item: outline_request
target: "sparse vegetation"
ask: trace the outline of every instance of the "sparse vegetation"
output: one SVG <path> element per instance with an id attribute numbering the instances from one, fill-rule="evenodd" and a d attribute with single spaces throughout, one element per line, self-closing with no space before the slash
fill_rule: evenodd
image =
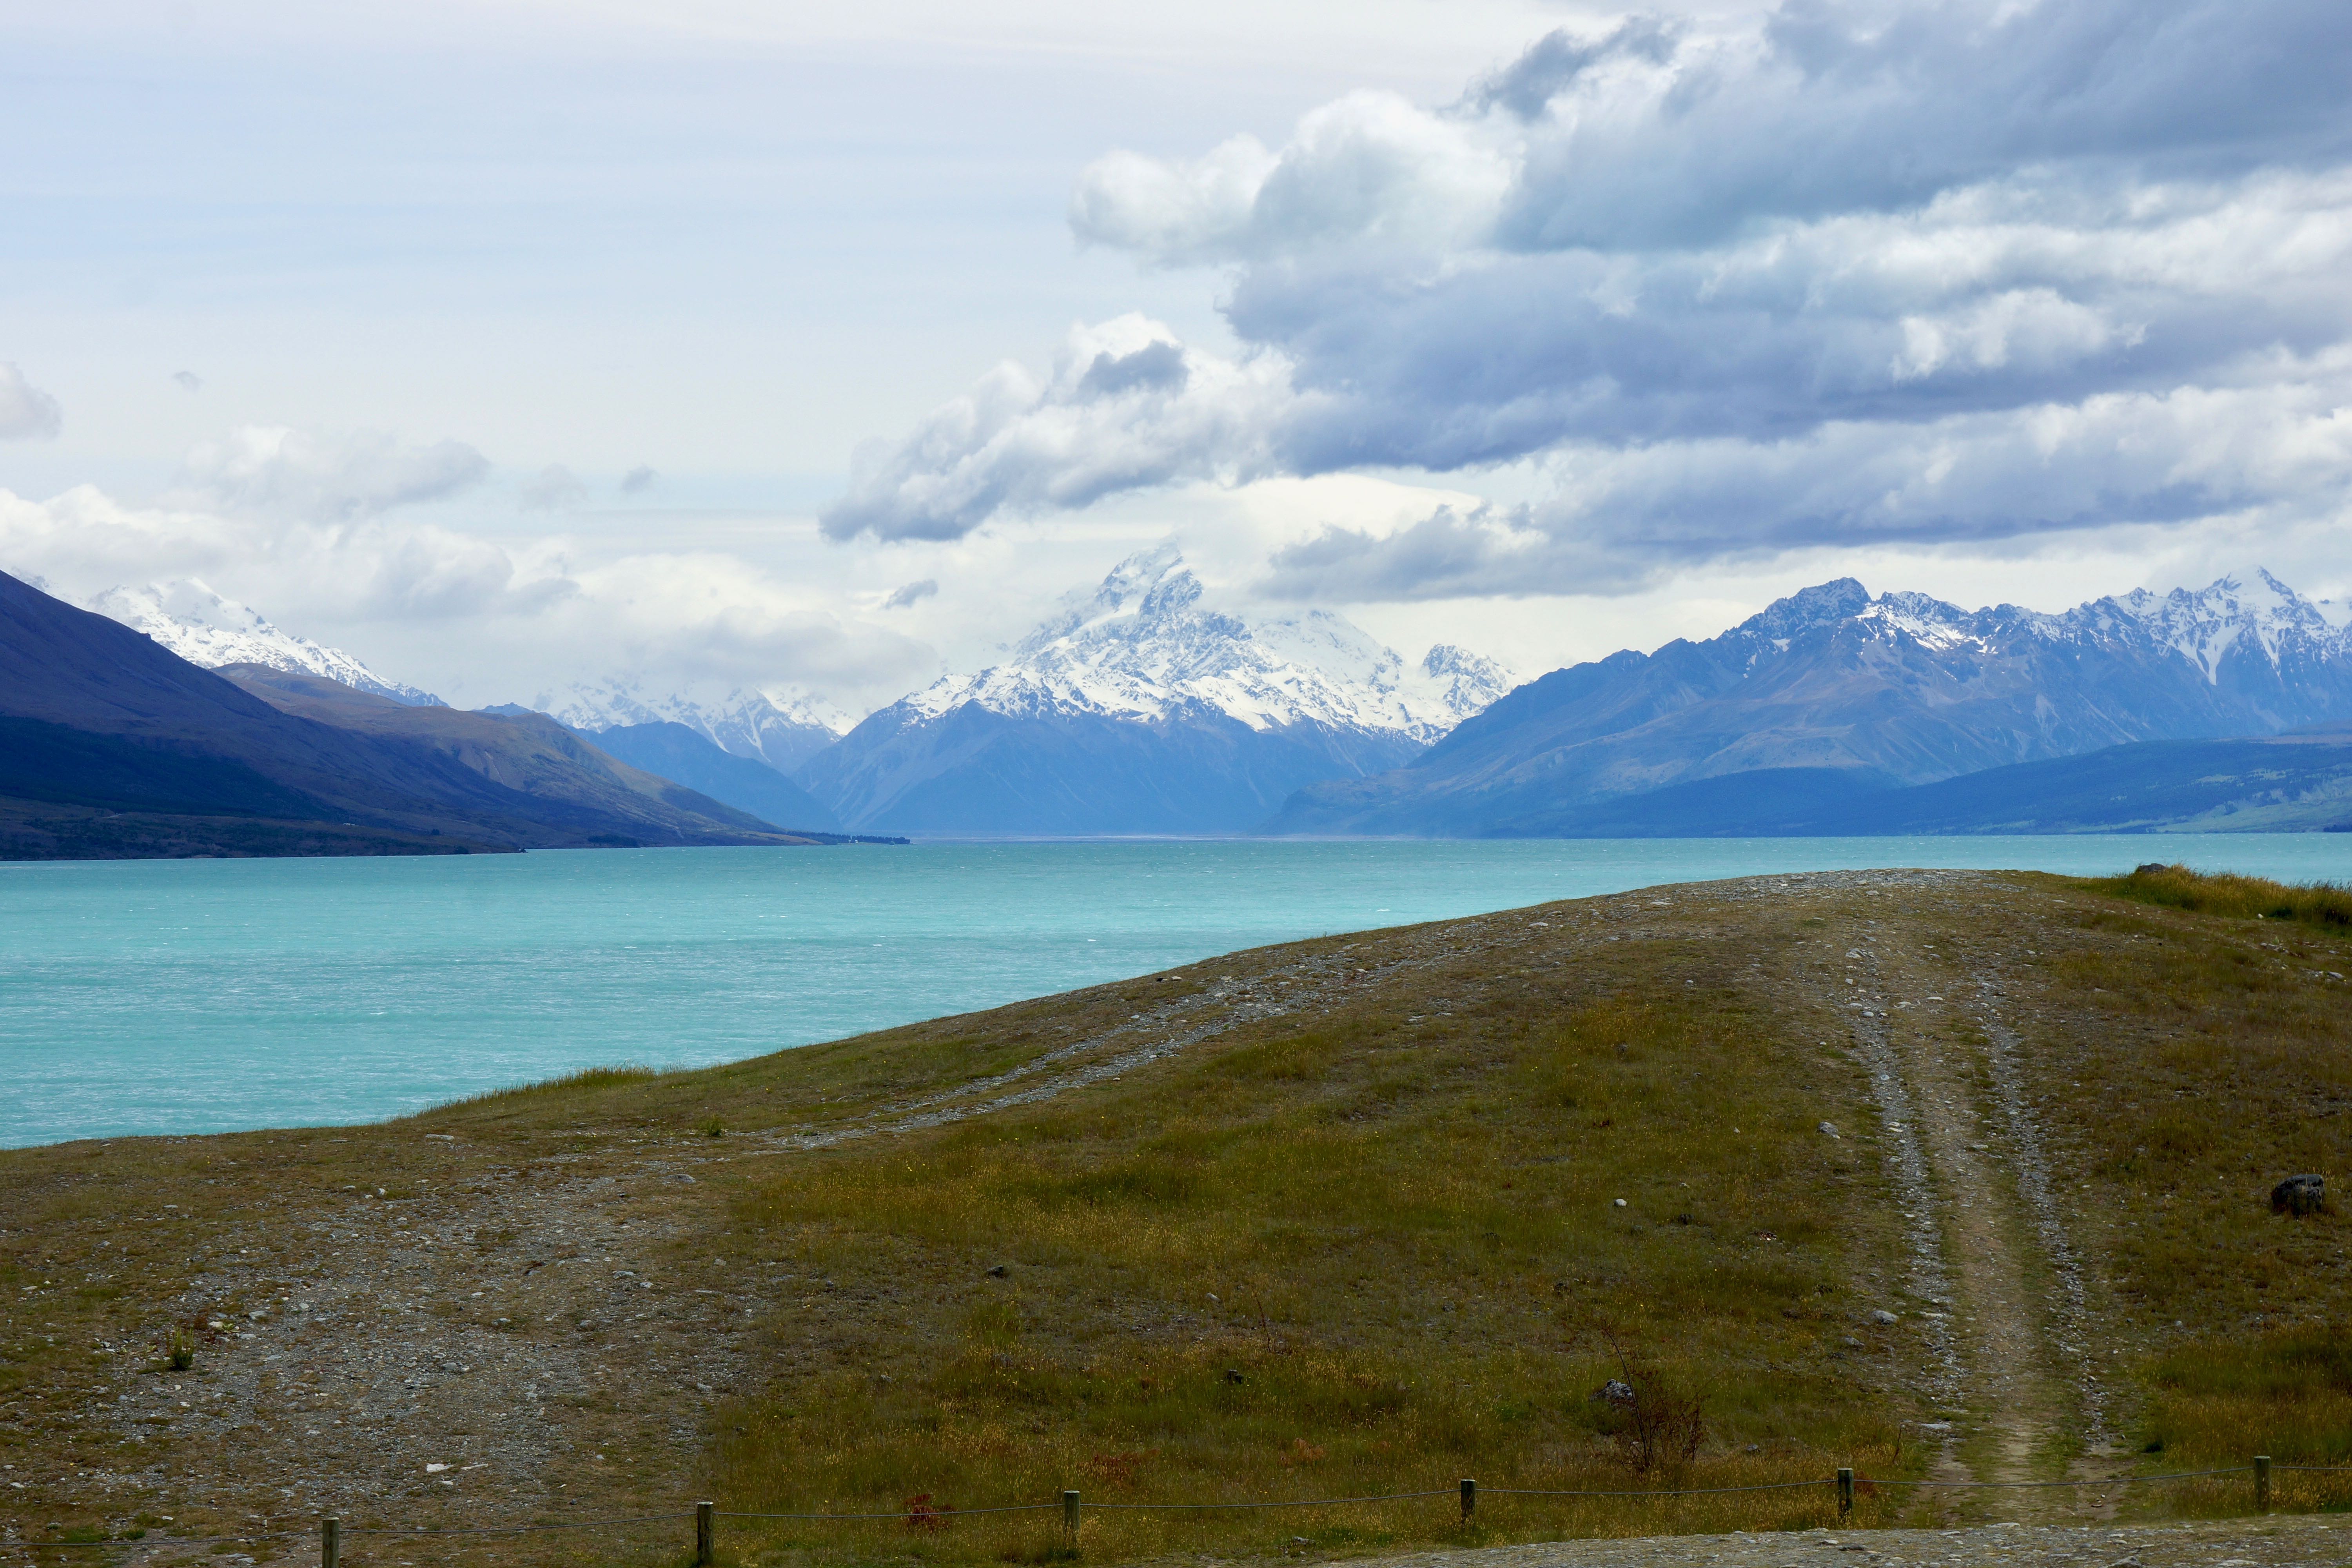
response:
<path id="1" fill-rule="evenodd" d="M 2104 880 L 2095 885 L 2125 898 L 2197 912 L 2244 919 L 2291 921 L 2352 937 L 2352 889 L 2324 881 L 2297 885 L 2241 875 L 2200 873 L 2178 864 L 2140 866 L 2127 876 Z"/>
<path id="2" fill-rule="evenodd" d="M 1904 999 L 1956 999 L 1995 973 L 2018 1045 L 2019 1096 L 2046 1132 L 2051 1192 L 2082 1258 L 2114 1422 L 2146 1470 L 2352 1458 L 2352 1385 L 2322 1329 L 2352 1308 L 2334 1214 L 2272 1215 L 2268 1186 L 2292 1171 L 2341 1173 L 2352 1069 L 2341 942 L 2329 924 L 2148 896 L 2149 876 L 2084 884 L 2033 877 L 1975 883 L 1942 903 L 1816 891 L 1730 903 L 1701 889 L 1267 949 L 1173 973 L 694 1073 L 604 1068 L 378 1127 L 0 1153 L 0 1462 L 92 1474 L 140 1458 L 96 1405 L 156 1341 L 154 1323 L 299 1297 L 304 1237 L 337 1213 L 342 1268 L 426 1205 L 525 1190 L 628 1225 L 631 1317 L 551 1310 L 572 1225 L 485 1215 L 457 1229 L 431 1310 L 352 1336 L 471 1330 L 547 1363 L 583 1357 L 629 1380 L 656 1337 L 726 1333 L 749 1373 L 664 1413 L 634 1436 L 615 1399 L 542 1406 L 569 1446 L 506 1505 L 558 1517 L 717 1497 L 723 1510 L 880 1513 L 861 1526 L 727 1523 L 722 1556 L 736 1562 L 1062 1560 L 1059 1512 L 988 1516 L 972 1510 L 1083 1490 L 1087 1559 L 1273 1553 L 1301 1534 L 1322 1554 L 1546 1536 L 1831 1523 L 1828 1489 L 1656 1502 L 1514 1498 L 1505 1489 L 1614 1489 L 1918 1473 L 1928 1358 L 1885 1174 L 1886 1134 L 1848 1045 L 1848 952 L 1909 943 Z M 162 1424 L 141 1431 L 145 1456 L 215 1467 L 200 1497 L 141 1496 L 183 1531 L 278 1509 L 280 1479 L 242 1439 L 205 1453 Z M 1444 1491 L 1448 1495 L 1290 1514 L 1178 1514 L 1149 1504 Z M 1161 1059 L 1117 1068 L 1118 1055 L 1251 998 L 1282 1002 Z M 101 1496 L 0 1494 L 0 1518 L 106 1528 Z M 1091 1072 L 1059 1094 L 888 1132 L 916 1105 L 971 1108 L 1042 1078 Z M 369 1504 L 387 1522 L 451 1522 L 436 1483 Z M 2237 1483 L 2129 1499 L 2132 1508 L 2242 1509 Z M 1919 1517 L 1932 1503 L 1864 1487 L 1857 1523 Z M 198 1332 L 188 1397 L 242 1351 Z M 538 1537 L 468 1545 L 468 1562 L 535 1562 Z M 1990 1048 L 1956 1013 L 1948 1037 L 1965 1072 Z M 1612 1378 L 1657 1397 L 1640 1416 L 1595 1393 Z M 2284 1507 L 2332 1500 L 2319 1482 L 2281 1477 Z M 1488 1488 L 1466 1527 L 1450 1493 L 1462 1475 Z"/>

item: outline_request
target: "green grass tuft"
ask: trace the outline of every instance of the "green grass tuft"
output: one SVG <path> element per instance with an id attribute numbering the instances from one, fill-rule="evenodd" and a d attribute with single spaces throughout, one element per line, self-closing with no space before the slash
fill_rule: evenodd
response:
<path id="1" fill-rule="evenodd" d="M 2324 881 L 2298 885 L 2231 873 L 2202 874 L 2179 864 L 2142 866 L 2126 876 L 2096 880 L 2091 885 L 2137 901 L 2229 917 L 2288 921 L 2352 936 L 2352 888 Z"/>

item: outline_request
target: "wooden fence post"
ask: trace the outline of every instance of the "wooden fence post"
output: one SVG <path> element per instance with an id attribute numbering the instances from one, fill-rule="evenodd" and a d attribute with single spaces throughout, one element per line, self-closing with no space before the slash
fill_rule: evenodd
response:
<path id="1" fill-rule="evenodd" d="M 1075 1547 L 1078 1538 L 1080 1523 L 1081 1493 L 1075 1489 L 1065 1489 L 1062 1495 L 1064 1523 L 1070 1544 Z"/>
<path id="2" fill-rule="evenodd" d="M 320 1520 L 320 1568 L 339 1568 L 341 1528 L 339 1516 L 323 1516 Z"/>
<path id="3" fill-rule="evenodd" d="M 1854 1471 L 1849 1467 L 1841 1467 L 1836 1473 L 1838 1501 L 1838 1511 L 1841 1517 L 1849 1516 L 1853 1510 L 1854 1493 Z"/>
<path id="4" fill-rule="evenodd" d="M 2254 1458 L 2255 1511 L 2269 1512 L 2271 1500 L 2271 1475 L 2272 1460 L 2269 1455 L 2258 1455 Z"/>
<path id="5" fill-rule="evenodd" d="M 1465 1524 L 1471 1522 L 1475 1508 L 1477 1486 L 1475 1479 L 1465 1478 L 1460 1482 L 1460 1500 L 1461 1520 Z"/>
<path id="6" fill-rule="evenodd" d="M 709 1568 L 715 1554 L 715 1531 L 714 1503 L 707 1500 L 697 1502 L 695 1512 L 695 1560 L 698 1568 Z"/>

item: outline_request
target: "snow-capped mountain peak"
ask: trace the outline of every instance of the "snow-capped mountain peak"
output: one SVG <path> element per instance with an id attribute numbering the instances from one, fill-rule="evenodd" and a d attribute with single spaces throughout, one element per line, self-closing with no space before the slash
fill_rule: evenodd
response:
<path id="1" fill-rule="evenodd" d="M 1416 671 L 1406 677 L 1409 689 L 1419 685 L 1425 693 L 1424 700 L 1468 716 L 1484 710 L 1518 683 L 1510 670 L 1496 661 L 1451 644 L 1437 644 L 1430 648 Z"/>
<path id="2" fill-rule="evenodd" d="M 593 734 L 620 726 L 674 721 L 694 731 L 731 753 L 764 763 L 780 773 L 789 773 L 850 728 L 853 717 L 824 701 L 793 691 L 736 688 L 722 696 L 674 691 L 646 693 L 640 679 L 615 677 L 540 694 L 530 706 L 576 730 Z"/>
<path id="3" fill-rule="evenodd" d="M 174 655 L 206 668 L 249 662 L 285 671 L 319 676 L 411 706 L 446 706 L 440 698 L 413 686 L 383 679 L 350 654 L 286 632 L 247 605 L 223 596 L 197 579 L 184 579 L 137 586 L 117 586 L 96 596 L 86 607 L 142 633 Z"/>
<path id="4" fill-rule="evenodd" d="M 1324 610 L 1253 620 L 1210 605 L 1203 586 L 1171 544 L 1122 560 L 1095 587 L 1075 593 L 1010 650 L 1008 660 L 973 675 L 950 675 L 900 704 L 908 720 L 935 719 L 969 701 L 1007 715 L 1061 710 L 1156 721 L 1189 707 L 1214 710 L 1262 731 L 1299 724 L 1404 736 L 1425 745 L 1492 701 L 1513 683 L 1509 672 L 1495 662 L 1456 648 L 1433 649 L 1421 675 L 1409 680 L 1402 658 L 1343 617 Z"/>
<path id="5" fill-rule="evenodd" d="M 2209 681 L 2219 681 L 2222 659 L 2239 647 L 2275 667 L 2297 653 L 2339 640 L 2341 625 L 2264 569 L 2256 566 L 2245 572 L 2227 574 L 2200 591 L 2178 588 L 2162 596 L 2144 589 L 2100 602 L 2141 625 L 2157 640 L 2174 648 L 2204 672 Z"/>

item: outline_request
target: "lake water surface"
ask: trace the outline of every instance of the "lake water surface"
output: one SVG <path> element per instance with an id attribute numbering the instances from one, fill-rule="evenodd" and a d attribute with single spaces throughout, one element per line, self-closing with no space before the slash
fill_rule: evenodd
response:
<path id="1" fill-rule="evenodd" d="M 1249 946 L 1671 882 L 1787 871 L 1895 866 L 2021 868 L 2105 875 L 2155 859 L 2297 879 L 2352 879 L 2352 834 L 1832 839 L 925 844 L 904 847 L 593 850 L 471 858 L 0 864 L 0 1146 L 134 1133 L 180 1133 L 373 1120 L 593 1065 L 698 1066 L 1137 974 Z"/>

